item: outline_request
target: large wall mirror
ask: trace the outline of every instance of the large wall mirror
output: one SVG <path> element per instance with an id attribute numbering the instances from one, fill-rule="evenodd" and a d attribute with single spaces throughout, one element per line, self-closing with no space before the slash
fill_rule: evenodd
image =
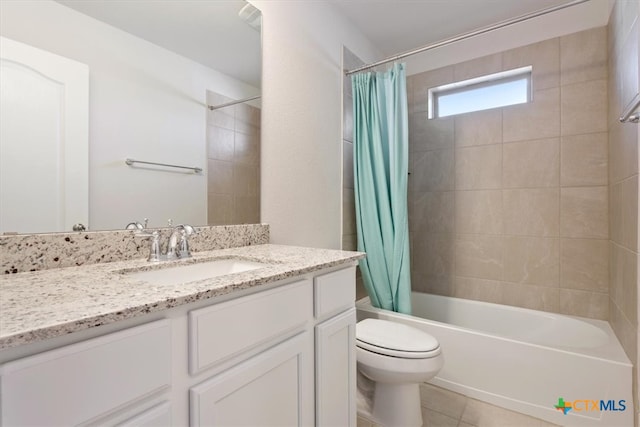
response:
<path id="1" fill-rule="evenodd" d="M 128 223 L 149 218 L 148 227 L 166 226 L 167 220 L 195 225 L 217 225 L 259 222 L 261 42 L 261 12 L 244 0 L 59 0 L 1 0 L 0 5 L 1 66 L 0 75 L 2 104 L 0 108 L 0 233 L 33 233 L 71 231 L 73 224 L 84 224 L 88 230 L 123 229 Z"/>

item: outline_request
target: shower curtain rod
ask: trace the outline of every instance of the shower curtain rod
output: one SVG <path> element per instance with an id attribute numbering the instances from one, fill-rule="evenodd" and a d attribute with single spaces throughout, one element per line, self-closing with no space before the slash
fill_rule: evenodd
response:
<path id="1" fill-rule="evenodd" d="M 586 2 L 591 0 L 575 0 L 564 4 L 544 9 L 543 9 L 492 25 L 468 32 L 415 49 L 366 65 L 351 70 L 345 71 L 345 75 L 349 75 L 376 67 L 390 62 L 394 62 L 404 58 L 410 56 L 450 44 L 492 31 L 550 13 Z"/>
<path id="2" fill-rule="evenodd" d="M 214 110 L 219 109 L 238 104 L 242 103 L 261 98 L 260 94 L 259 96 L 255 96 L 243 99 L 232 101 L 226 103 L 213 106 L 207 104 L 207 108 L 210 110 Z"/>
<path id="3" fill-rule="evenodd" d="M 640 109 L 640 94 L 637 94 L 622 114 L 619 119 L 620 123 L 625 123 L 629 122 L 634 123 L 638 123 L 640 120 L 640 112 L 637 112 L 638 109 Z"/>

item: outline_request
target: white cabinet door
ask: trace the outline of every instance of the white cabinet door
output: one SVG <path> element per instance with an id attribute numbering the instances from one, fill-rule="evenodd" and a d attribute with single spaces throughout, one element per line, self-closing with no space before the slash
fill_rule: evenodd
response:
<path id="1" fill-rule="evenodd" d="M 356 426 L 356 364 L 355 341 L 356 309 L 353 308 L 316 326 L 316 426 Z"/>
<path id="2" fill-rule="evenodd" d="M 304 332 L 236 366 L 217 375 L 190 389 L 190 425 L 195 426 L 272 426 L 276 427 L 313 425 L 313 339 L 310 332 Z"/>

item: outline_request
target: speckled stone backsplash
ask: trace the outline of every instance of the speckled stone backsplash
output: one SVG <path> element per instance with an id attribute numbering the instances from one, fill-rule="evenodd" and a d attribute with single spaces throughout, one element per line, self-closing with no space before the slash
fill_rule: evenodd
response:
<path id="1" fill-rule="evenodd" d="M 49 269 L 128 260 L 147 257 L 149 253 L 149 241 L 138 236 L 132 231 L 118 230 L 114 231 L 80 232 L 0 236 L 0 266 L 3 274 L 8 274 Z M 190 248 L 192 252 L 213 250 L 269 243 L 269 226 L 265 224 L 251 224 L 249 225 L 215 226 L 195 227 L 198 233 L 189 237 Z M 171 229 L 163 227 L 161 240 L 164 249 Z"/>

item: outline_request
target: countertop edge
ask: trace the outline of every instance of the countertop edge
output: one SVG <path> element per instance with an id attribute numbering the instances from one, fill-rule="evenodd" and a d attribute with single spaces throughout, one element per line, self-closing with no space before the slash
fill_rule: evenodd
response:
<path id="1" fill-rule="evenodd" d="M 159 312 L 198 301 L 208 300 L 226 296 L 235 292 L 269 284 L 321 270 L 356 262 L 365 257 L 365 254 L 357 252 L 335 251 L 336 254 L 340 252 L 340 258 L 295 267 L 295 263 L 285 265 L 291 269 L 264 276 L 256 276 L 244 281 L 238 282 L 231 281 L 228 285 L 206 288 L 196 292 L 174 298 L 169 297 L 148 303 L 126 307 L 108 309 L 98 315 L 75 318 L 45 326 L 22 331 L 17 331 L 0 337 L 0 351 L 20 346 L 54 338 L 89 329 L 153 313 Z M 277 248 L 296 248 L 287 246 L 265 245 Z M 307 251 L 313 252 L 314 248 L 303 248 Z"/>

